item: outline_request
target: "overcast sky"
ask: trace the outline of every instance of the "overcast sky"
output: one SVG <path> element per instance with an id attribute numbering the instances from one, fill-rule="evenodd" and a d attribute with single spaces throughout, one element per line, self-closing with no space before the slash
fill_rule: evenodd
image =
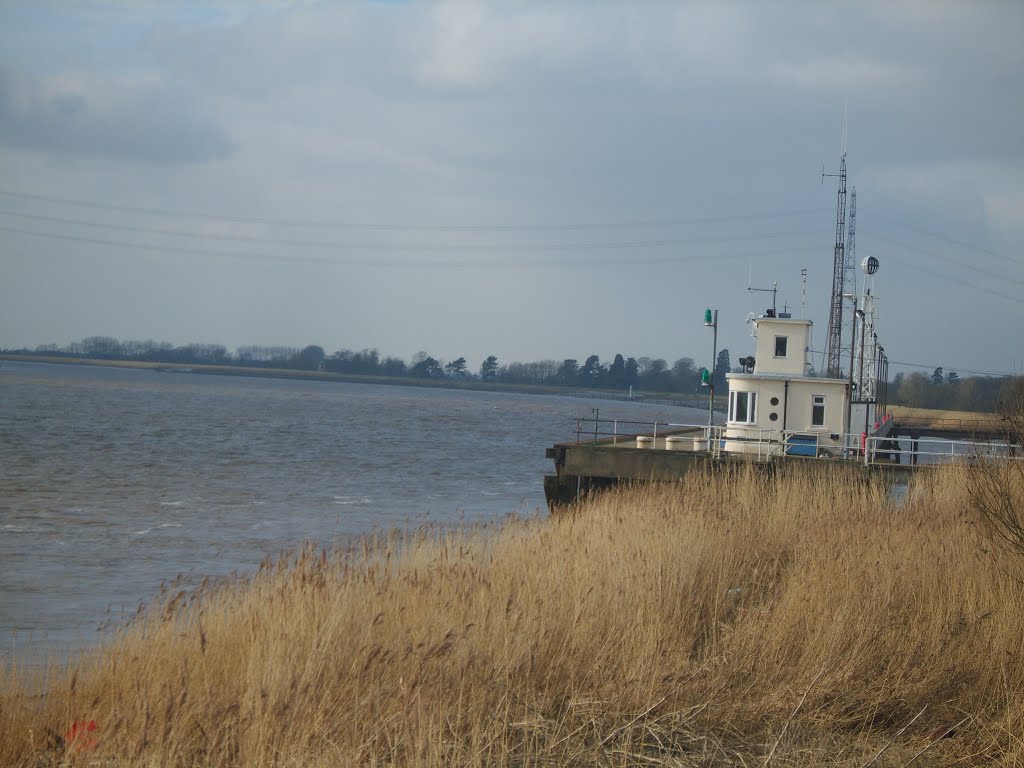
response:
<path id="1" fill-rule="evenodd" d="M 448 2 L 0 2 L 0 347 L 62 344 L 94 335 L 187 342 L 364 348 L 408 359 L 420 349 L 446 361 L 464 355 L 474 369 L 490 353 L 502 361 L 627 356 L 711 358 L 711 337 L 701 322 L 706 305 L 720 309 L 719 344 L 736 358 L 754 352 L 745 318 L 770 304 L 770 295 L 746 290 L 779 282 L 779 304 L 801 312 L 801 268 L 808 268 L 806 315 L 815 321 L 814 347 L 824 349 L 835 234 L 836 179 L 820 175 L 838 170 L 846 110 L 849 188 L 857 190 L 856 257 L 878 257 L 879 335 L 891 360 L 965 371 L 1022 372 L 1024 363 L 1024 5 L 1011 2 L 918 3 Z"/>

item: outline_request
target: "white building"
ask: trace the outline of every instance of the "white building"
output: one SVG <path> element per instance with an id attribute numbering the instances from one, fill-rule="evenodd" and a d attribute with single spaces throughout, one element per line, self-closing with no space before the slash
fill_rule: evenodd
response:
<path id="1" fill-rule="evenodd" d="M 850 382 L 848 378 L 810 376 L 810 344 L 812 321 L 793 318 L 784 313 L 778 317 L 770 309 L 765 316 L 752 319 L 757 344 L 754 359 L 750 373 L 727 373 L 729 396 L 728 415 L 724 433 L 724 451 L 734 453 L 756 454 L 763 458 L 780 454 L 818 456 L 843 454 L 845 434 L 849 432 L 850 406 Z M 862 418 L 868 405 L 862 405 L 858 411 Z"/>

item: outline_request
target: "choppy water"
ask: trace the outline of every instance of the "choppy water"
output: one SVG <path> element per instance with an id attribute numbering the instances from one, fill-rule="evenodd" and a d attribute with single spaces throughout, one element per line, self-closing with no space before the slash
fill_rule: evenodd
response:
<path id="1" fill-rule="evenodd" d="M 544 448 L 574 436 L 574 419 L 599 406 L 602 418 L 701 422 L 702 411 L 519 394 L 213 376 L 120 369 L 3 362 L 0 371 L 0 657 L 37 660 L 48 655 L 60 656 L 95 640 L 97 628 L 112 618 L 116 622 L 157 593 L 160 584 L 182 574 L 194 579 L 253 569 L 263 560 L 306 540 L 325 545 L 372 530 L 425 519 L 444 524 L 485 521 L 544 508 L 542 476 L 552 469 Z"/>

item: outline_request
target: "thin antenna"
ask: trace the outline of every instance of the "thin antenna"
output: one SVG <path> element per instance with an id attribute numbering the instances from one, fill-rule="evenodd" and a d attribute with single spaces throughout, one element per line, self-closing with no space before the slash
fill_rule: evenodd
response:
<path id="1" fill-rule="evenodd" d="M 748 292 L 772 292 L 772 301 L 771 316 L 774 317 L 777 315 L 776 308 L 776 298 L 778 287 L 778 282 L 773 280 L 773 288 L 756 288 L 748 286 Z"/>
<path id="2" fill-rule="evenodd" d="M 848 119 L 847 105 L 844 101 L 844 111 L 842 135 L 841 154 L 845 155 L 847 152 Z"/>
<path id="3" fill-rule="evenodd" d="M 806 306 L 807 302 L 807 280 L 808 272 L 807 268 L 801 268 L 802 288 L 802 296 L 801 319 L 805 319 Z"/>

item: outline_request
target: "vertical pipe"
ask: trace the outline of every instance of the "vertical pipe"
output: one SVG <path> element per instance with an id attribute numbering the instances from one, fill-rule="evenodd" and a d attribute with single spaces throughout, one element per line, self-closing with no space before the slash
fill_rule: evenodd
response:
<path id="1" fill-rule="evenodd" d="M 713 331 L 713 345 L 712 366 L 709 381 L 710 396 L 709 403 L 709 419 L 708 423 L 709 431 L 708 436 L 710 449 L 711 429 L 713 422 L 713 411 L 715 388 L 715 373 L 717 366 L 717 325 L 718 311 L 716 308 L 713 313 L 713 321 L 712 325 Z"/>
<path id="2" fill-rule="evenodd" d="M 788 404 L 788 391 L 790 382 L 787 378 L 784 383 L 783 413 L 782 416 L 782 432 L 783 454 L 785 456 L 788 446 L 788 439 L 786 435 Z"/>
<path id="3" fill-rule="evenodd" d="M 857 308 L 858 299 L 854 295 L 853 302 L 853 315 L 851 321 L 850 367 L 848 381 L 848 394 L 846 422 L 843 429 L 847 436 L 843 439 L 844 448 L 849 449 L 852 430 L 852 425 L 853 379 L 853 374 L 855 351 Z"/>

